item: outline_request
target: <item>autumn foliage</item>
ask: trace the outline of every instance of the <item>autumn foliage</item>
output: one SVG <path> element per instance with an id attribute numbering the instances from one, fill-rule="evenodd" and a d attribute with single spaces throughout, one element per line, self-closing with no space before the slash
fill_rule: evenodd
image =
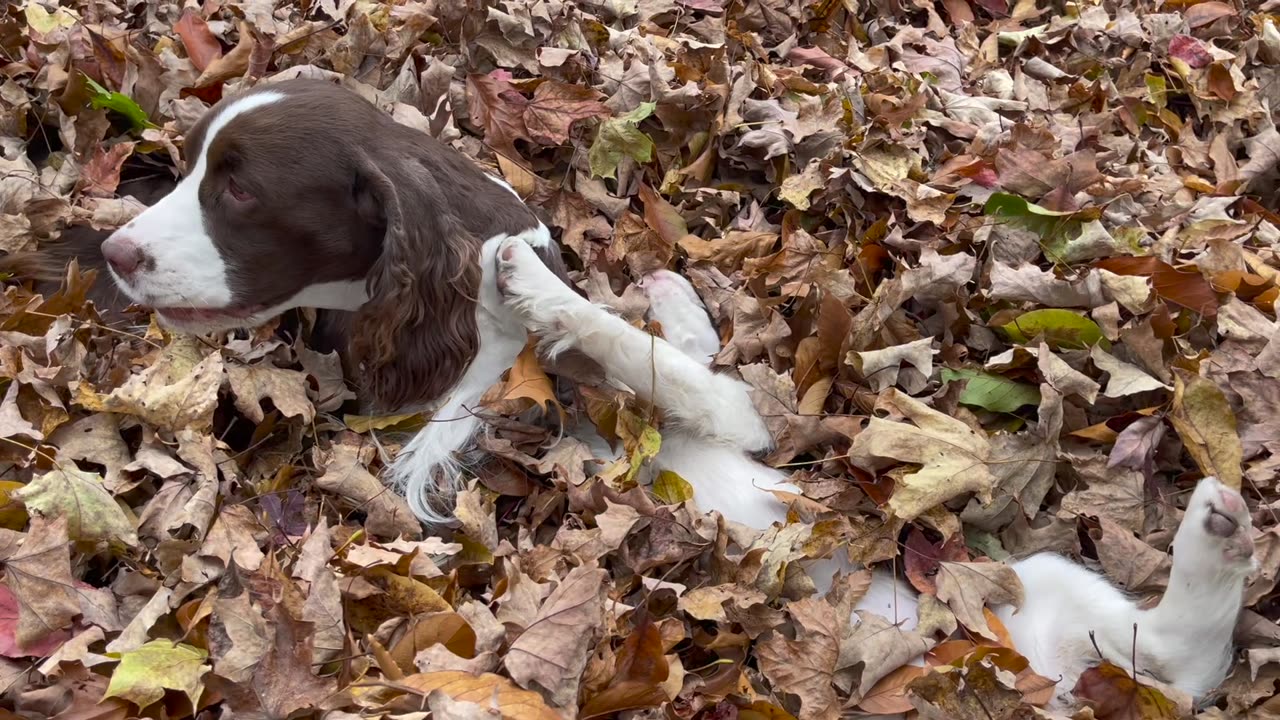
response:
<path id="1" fill-rule="evenodd" d="M 818 719 L 880 712 L 988 720 L 1039 717 L 1055 683 L 1030 669 L 987 604 L 1020 602 L 1023 588 L 1002 560 L 1048 549 L 1082 560 L 1146 602 L 1163 591 L 1180 500 L 1200 476 L 1213 473 L 1250 499 L 1260 571 L 1247 587 L 1235 668 L 1197 716 L 1280 718 L 1277 504 L 1280 500 L 1280 209 L 1279 205 L 1280 3 L 1270 1 L 792 0 L 208 0 L 202 3 L 21 0 L 0 9 L 0 252 L 33 251 L 71 229 L 108 232 L 137 214 L 143 189 L 172 183 L 186 132 L 213 101 L 247 85 L 300 75 L 343 81 L 404 124 L 440 138 L 508 181 L 552 229 L 587 295 L 641 326 L 647 303 L 633 282 L 654 268 L 676 268 L 698 288 L 725 343 L 716 365 L 748 382 L 778 444 L 765 461 L 795 473 L 789 524 L 757 532 L 709 516 L 677 474 L 640 488 L 634 478 L 663 442 L 655 413 L 581 369 L 550 376 L 528 350 L 486 402 L 485 461 L 458 500 L 456 527 L 427 535 L 377 474 L 424 416 L 360 416 L 338 357 L 307 345 L 314 314 L 294 311 L 267 327 L 217 338 L 172 337 L 140 310 L 102 307 L 91 270 L 72 264 L 59 285 L 4 277 L 0 318 L 0 715 L 30 718 L 558 718 Z M 837 553 L 902 574 L 921 594 L 921 628 L 907 633 L 886 617 L 848 618 L 870 575 L 857 572 L 818 597 L 799 561 Z M 1189 698 L 1106 663 L 1080 678 L 1081 718 L 1168 718 L 1194 714 Z M 590 421 L 623 452 L 601 467 L 560 425 Z"/>

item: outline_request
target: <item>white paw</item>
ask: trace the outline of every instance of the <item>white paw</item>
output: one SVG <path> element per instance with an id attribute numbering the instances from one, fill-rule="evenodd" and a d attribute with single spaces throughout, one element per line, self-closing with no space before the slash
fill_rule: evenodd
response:
<path id="1" fill-rule="evenodd" d="M 496 284 L 503 301 L 520 316 L 534 333 L 555 335 L 563 332 L 570 313 L 585 301 L 564 284 L 550 269 L 545 266 L 532 247 L 522 239 L 513 237 L 502 241 L 496 252 Z"/>
<path id="2" fill-rule="evenodd" d="M 1203 559 L 1204 571 L 1211 572 L 1216 566 L 1245 571 L 1252 569 L 1257 563 L 1252 535 L 1252 522 L 1246 502 L 1241 494 L 1213 477 L 1206 477 L 1199 482 L 1190 500 L 1175 542 L 1175 554 L 1180 551 L 1191 553 Z"/>
<path id="3" fill-rule="evenodd" d="M 650 302 L 650 317 L 660 323 L 666 339 L 687 355 L 708 365 L 721 348 L 720 339 L 711 322 L 704 305 L 689 281 L 679 274 L 666 270 L 658 270 L 642 278 L 638 284 Z"/>

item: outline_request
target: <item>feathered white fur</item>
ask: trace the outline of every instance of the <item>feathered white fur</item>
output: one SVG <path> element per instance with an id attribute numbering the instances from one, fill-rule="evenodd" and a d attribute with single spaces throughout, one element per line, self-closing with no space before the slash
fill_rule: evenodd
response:
<path id="1" fill-rule="evenodd" d="M 570 291 L 555 279 L 525 243 L 507 242 L 498 247 L 498 288 L 529 329 L 542 338 L 551 355 L 572 347 L 595 359 L 611 378 L 662 409 L 675 427 L 668 426 L 654 469 L 672 469 L 691 484 L 699 508 L 717 511 L 728 520 L 759 529 L 786 522 L 786 507 L 767 490 L 798 491 L 782 472 L 759 463 L 747 455 L 771 444 L 767 429 L 751 403 L 748 385 L 707 368 L 720 343 L 693 288 L 679 275 L 664 271 L 646 277 L 641 285 L 651 301 L 652 318 L 658 320 L 671 343 L 645 333 Z M 1230 664 L 1232 631 L 1241 607 L 1244 581 L 1254 567 L 1250 517 L 1242 496 L 1210 477 L 1198 484 L 1175 538 L 1172 580 L 1159 606 L 1144 611 L 1101 576 L 1065 558 L 1045 553 L 1010 563 L 1022 582 L 1026 599 L 1021 609 L 1005 606 L 996 609 L 1017 647 L 1037 673 L 1059 681 L 1052 707 L 1068 707 L 1079 674 L 1103 658 L 1130 670 L 1155 677 L 1199 698 L 1222 682 Z M 911 587 L 878 570 L 871 590 L 857 607 L 913 628 L 917 622 L 917 600 Z M 838 559 L 815 562 L 807 568 L 820 592 L 830 588 L 833 574 L 855 569 Z"/>

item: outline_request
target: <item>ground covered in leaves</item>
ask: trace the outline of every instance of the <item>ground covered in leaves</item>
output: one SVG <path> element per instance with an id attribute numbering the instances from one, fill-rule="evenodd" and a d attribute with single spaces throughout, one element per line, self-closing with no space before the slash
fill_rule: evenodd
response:
<path id="1" fill-rule="evenodd" d="M 508 180 L 552 226 L 587 293 L 641 325 L 646 304 L 632 282 L 655 267 L 677 268 L 701 291 L 726 343 L 716 363 L 752 384 L 779 444 L 767 461 L 791 469 L 804 489 L 787 524 L 759 534 L 701 514 L 678 476 L 636 488 L 633 475 L 660 441 L 661 425 L 633 401 L 545 374 L 529 353 L 491 395 L 490 462 L 459 501 L 457 530 L 428 538 L 376 475 L 419 418 L 357 416 L 337 357 L 307 347 L 308 314 L 230 338 L 170 337 L 139 312 L 111 315 L 86 300 L 90 278 L 73 268 L 59 291 L 7 278 L 0 302 L 0 691 L 0 716 L 68 718 L 513 717 L 820 718 L 915 709 L 928 718 L 1030 718 L 1048 694 L 982 604 L 1018 596 L 998 562 L 1044 549 L 1076 556 L 1143 598 L 1156 598 L 1168 579 L 1168 544 L 1186 492 L 1203 473 L 1242 487 L 1253 508 L 1260 573 L 1248 586 L 1236 668 L 1200 716 L 1280 718 L 1276 506 L 1280 501 L 1280 216 L 1277 207 L 1280 3 L 1266 2 L 979 0 L 615 0 L 64 2 L 23 1 L 0 10 L 0 251 L 29 251 L 70 228 L 107 231 L 131 218 L 147 183 L 172 183 L 184 133 L 213 101 L 241 86 L 300 75 L 341 80 L 408 125 L 440 137 Z M 794 562 L 836 552 L 898 571 L 925 595 L 926 623 L 930 669 L 898 667 L 926 639 L 872 618 L 850 631 L 847 608 L 864 586 L 858 575 L 818 598 Z M 1109 671 L 1091 677 L 1097 717 L 1160 718 L 1192 713 L 1188 703 Z M 585 415 L 628 450 L 625 459 L 589 476 L 585 448 L 550 429 L 563 414 Z"/>

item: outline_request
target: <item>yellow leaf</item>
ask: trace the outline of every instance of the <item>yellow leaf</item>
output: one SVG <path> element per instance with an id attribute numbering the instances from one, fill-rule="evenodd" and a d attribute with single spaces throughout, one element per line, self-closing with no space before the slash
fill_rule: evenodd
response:
<path id="1" fill-rule="evenodd" d="M 1237 422 L 1224 394 L 1211 380 L 1178 369 L 1175 373 L 1175 393 L 1169 418 L 1192 458 L 1206 476 L 1214 476 L 1229 487 L 1239 491 L 1242 481 L 1242 445 L 1237 432 Z"/>
<path id="2" fill-rule="evenodd" d="M 830 376 L 824 376 L 813 382 L 806 391 L 798 406 L 798 415 L 818 415 L 822 414 L 826 400 L 833 385 L 834 378 Z"/>
<path id="3" fill-rule="evenodd" d="M 666 504 L 676 504 L 690 500 L 694 498 L 694 488 L 678 474 L 669 470 L 662 470 L 652 485 L 653 494 Z"/>
<path id="4" fill-rule="evenodd" d="M 375 430 L 386 430 L 391 429 L 403 432 L 413 431 L 425 426 L 425 421 L 421 413 L 373 416 L 365 415 L 344 415 L 343 421 L 350 430 L 357 433 L 363 433 Z"/>
<path id="5" fill-rule="evenodd" d="M 550 708 L 538 693 L 520 689 L 508 679 L 491 673 L 476 675 L 459 670 L 415 674 L 404 678 L 400 684 L 414 689 L 426 695 L 438 690 L 453 700 L 477 703 L 486 708 L 496 708 L 504 720 L 561 720 L 559 715 Z"/>
<path id="6" fill-rule="evenodd" d="M 26 486 L 22 483 L 11 481 L 0 481 L 0 528 L 19 530 L 23 529 L 26 525 L 28 518 L 27 512 L 14 496 L 14 492 Z"/>
<path id="7" fill-rule="evenodd" d="M 905 419 L 901 423 L 873 416 L 865 429 L 854 438 L 849 456 L 856 462 L 873 463 L 885 458 L 920 466 L 917 470 L 903 471 L 889 502 L 893 515 L 909 522 L 931 508 L 965 493 L 974 492 L 985 502 L 989 502 L 994 480 L 987 464 L 991 449 L 988 439 L 962 422 L 930 408 L 919 401 L 891 388 L 883 394 L 877 406 L 895 411 Z"/>
<path id="8" fill-rule="evenodd" d="M 142 709 L 163 698 L 166 688 L 186 693 L 194 709 L 203 689 L 202 678 L 211 668 L 206 663 L 208 652 L 195 647 L 159 638 L 136 649 L 118 655 L 120 663 L 113 673 L 104 697 L 118 697 L 132 702 Z M 110 652 L 108 656 L 118 656 Z"/>
<path id="9" fill-rule="evenodd" d="M 502 393 L 502 400 L 527 399 L 540 408 L 556 407 L 559 411 L 561 407 L 555 396 L 551 381 L 542 368 L 531 343 L 520 354 L 510 371 Z"/>
<path id="10" fill-rule="evenodd" d="M 25 16 L 29 28 L 40 34 L 47 34 L 57 29 L 62 28 L 72 27 L 79 19 L 75 12 L 67 8 L 59 7 L 54 13 L 50 13 L 42 6 L 33 1 L 28 3 L 25 9 Z"/>

